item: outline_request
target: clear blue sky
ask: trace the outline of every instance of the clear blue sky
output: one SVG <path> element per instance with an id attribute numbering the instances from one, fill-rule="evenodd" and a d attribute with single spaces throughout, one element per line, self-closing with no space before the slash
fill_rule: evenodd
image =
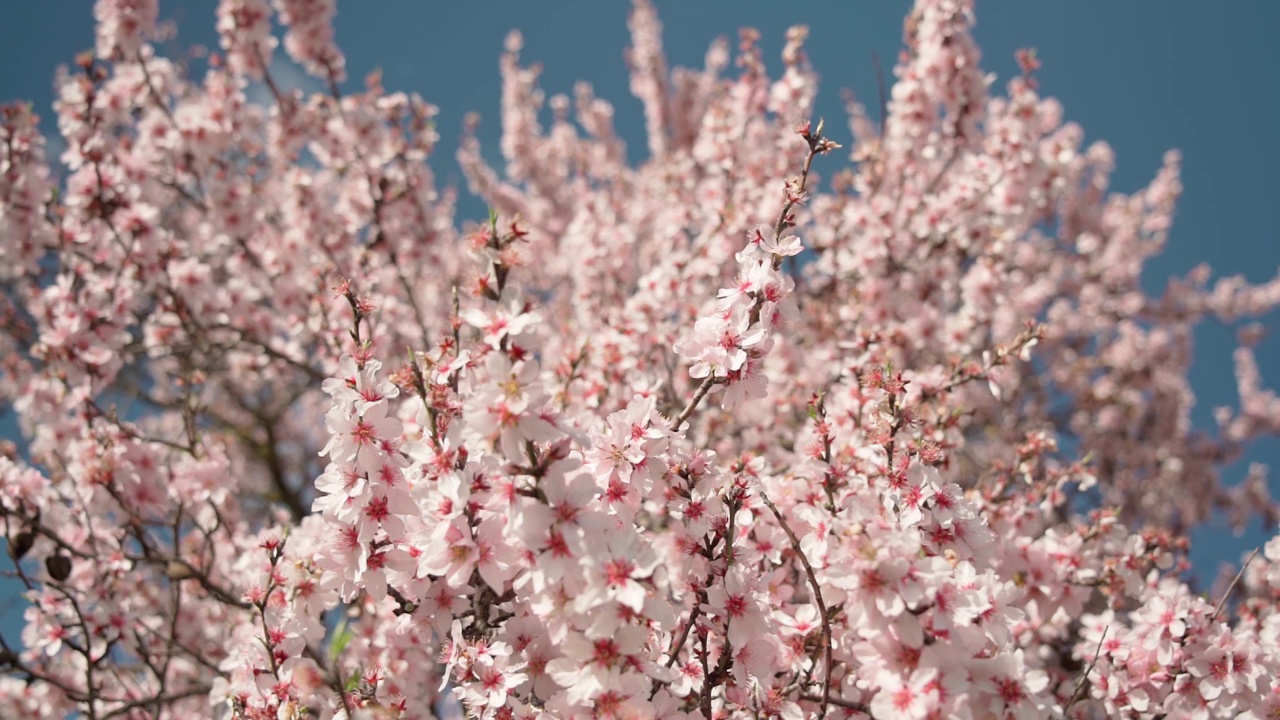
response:
<path id="1" fill-rule="evenodd" d="M 1035 47 L 1045 67 L 1038 73 L 1042 91 L 1063 101 L 1068 119 L 1081 123 L 1091 139 L 1105 139 L 1117 152 L 1113 188 L 1131 192 L 1149 181 L 1167 148 L 1182 150 L 1184 192 L 1167 252 L 1148 267 L 1145 279 L 1150 290 L 1162 288 L 1167 277 L 1208 261 L 1219 275 L 1242 274 L 1256 283 L 1273 277 L 1280 262 L 1280 244 L 1272 212 L 1280 186 L 1280 136 L 1274 130 L 1280 106 L 1280 44 L 1273 39 L 1280 22 L 1280 2 L 1239 0 L 1225 5 L 1151 0 L 1024 3 L 992 0 L 978 3 L 977 37 L 987 70 L 998 74 L 1000 86 L 1017 71 L 1012 57 L 1017 48 Z M 644 148 L 641 104 L 630 96 L 622 52 L 627 43 L 627 1 L 611 0 L 444 2 L 386 1 L 340 3 L 336 32 L 355 84 L 374 68 L 382 68 L 388 90 L 416 91 L 441 108 L 439 154 L 431 161 L 441 183 L 466 188 L 452 156 L 465 112 L 482 114 L 481 140 L 496 155 L 500 82 L 496 65 L 506 31 L 518 27 L 525 35 L 524 61 L 543 63 L 542 87 L 549 93 L 570 92 L 575 81 L 586 80 L 617 109 L 617 127 L 636 159 Z M 707 46 L 717 35 L 733 37 L 742 25 L 760 28 L 767 60 L 776 72 L 786 27 L 809 24 L 808 53 L 823 82 L 817 108 L 837 134 L 844 125 L 839 91 L 850 87 L 870 106 L 877 95 L 872 56 L 876 52 L 889 72 L 900 44 L 902 18 L 911 4 L 900 0 L 863 3 L 657 0 L 670 65 L 700 66 Z M 93 45 L 91 2 L 0 2 L 0 101 L 31 100 L 52 132 L 51 83 L 55 67 Z M 1236 403 L 1229 329 L 1206 327 L 1199 332 L 1193 381 L 1198 397 L 1196 424 L 1210 428 L 1212 407 Z M 178 21 L 177 48 L 199 43 L 214 49 L 214 0 L 161 0 L 162 16 Z M 1266 539 L 1260 527 L 1239 539 L 1219 530 L 1197 533 L 1194 555 L 1202 577 L 1213 575 L 1218 562 L 1234 562 Z M 1280 494 L 1280 442 L 1268 439 L 1228 475 L 1240 479 L 1249 459 L 1273 466 L 1273 493 Z M 1259 362 L 1268 385 L 1280 385 L 1280 337 L 1272 336 L 1259 349 Z M 8 601 L 9 587 L 0 583 L 0 631 L 13 638 L 21 616 Z M 476 202 L 461 205 L 465 217 L 482 219 L 484 206 Z M 0 417 L 0 434 L 13 434 L 13 423 Z M 1274 315 L 1265 322 L 1280 330 Z"/>

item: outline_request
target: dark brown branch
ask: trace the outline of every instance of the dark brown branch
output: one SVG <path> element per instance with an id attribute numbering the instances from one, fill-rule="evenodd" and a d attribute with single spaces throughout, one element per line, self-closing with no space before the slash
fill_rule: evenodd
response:
<path id="1" fill-rule="evenodd" d="M 812 694 L 801 694 L 798 699 L 813 702 L 826 702 L 831 705 L 861 712 L 870 716 L 870 707 L 863 703 L 831 697 L 822 697 Z"/>

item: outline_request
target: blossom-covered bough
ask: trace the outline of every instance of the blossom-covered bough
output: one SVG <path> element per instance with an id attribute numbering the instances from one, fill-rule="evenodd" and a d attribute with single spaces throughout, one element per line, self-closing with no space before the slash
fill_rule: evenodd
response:
<path id="1" fill-rule="evenodd" d="M 1189 347 L 1196 322 L 1263 317 L 1280 303 L 1280 279 L 1259 286 L 1197 270 L 1153 298 L 1138 283 L 1143 263 L 1163 247 L 1180 187 L 1174 153 L 1149 187 L 1130 197 L 1107 192 L 1113 156 L 1036 92 L 1032 54 L 1002 96 L 993 95 L 971 36 L 972 6 L 962 0 L 917 0 L 883 119 L 850 102 L 849 140 L 810 118 L 817 85 L 797 27 L 788 32 L 781 79 L 767 77 L 754 30 L 711 47 L 703 70 L 666 70 L 654 8 L 640 0 L 632 12 L 631 88 L 644 104 L 649 158 L 633 168 L 612 125 L 613 108 L 584 85 L 551 98 L 547 129 L 535 70 L 520 66 L 516 33 L 503 54 L 502 169 L 485 164 L 471 123 L 458 155 L 471 189 L 493 208 L 487 222 L 456 229 L 453 194 L 436 190 L 426 162 L 436 142 L 431 105 L 368 80 L 364 92 L 343 94 L 344 60 L 334 41 L 332 0 L 221 0 L 217 19 L 222 49 L 198 78 L 155 52 L 156 0 L 98 0 L 97 50 L 58 77 L 57 119 L 67 152 L 49 159 L 32 110 L 10 105 L 0 119 L 0 391 L 25 433 L 0 456 L 0 526 L 28 603 L 20 646 L 0 646 L 0 718 L 428 718 L 460 711 L 483 718 L 1276 717 L 1280 701 L 1280 539 L 1271 540 L 1228 586 L 1203 596 L 1187 586 L 1187 532 L 1213 515 L 1278 522 L 1260 467 L 1239 484 L 1219 474 L 1256 437 L 1280 430 L 1280 401 L 1262 385 L 1252 351 L 1262 327 L 1243 324 L 1235 360 L 1242 401 L 1210 433 L 1190 426 Z M 328 86 L 327 94 L 284 93 L 271 75 L 275 18 L 289 57 Z M 251 83 L 268 88 L 268 106 L 248 101 Z"/>

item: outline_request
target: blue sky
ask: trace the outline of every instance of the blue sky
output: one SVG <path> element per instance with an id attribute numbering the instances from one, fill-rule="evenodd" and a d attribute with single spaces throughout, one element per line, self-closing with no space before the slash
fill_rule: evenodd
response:
<path id="1" fill-rule="evenodd" d="M 1015 73 L 1014 51 L 1034 46 L 1045 67 L 1038 73 L 1042 91 L 1063 101 L 1067 119 L 1081 123 L 1090 139 L 1106 139 L 1118 155 L 1112 188 L 1132 192 L 1150 180 L 1167 148 L 1182 150 L 1184 191 L 1168 250 L 1148 267 L 1145 279 L 1150 290 L 1162 288 L 1167 277 L 1208 261 L 1219 275 L 1242 274 L 1255 283 L 1271 278 L 1280 264 L 1280 242 L 1272 214 L 1280 157 L 1280 136 L 1274 130 L 1280 105 L 1280 45 L 1272 38 L 1280 22 L 1280 2 L 1238 0 L 1228 5 L 1152 0 L 1025 3 L 979 2 L 977 36 L 987 70 L 998 74 L 1000 86 Z M 628 41 L 626 22 L 629 3 L 618 0 L 423 2 L 404 0 L 357 3 L 340 3 L 336 32 L 355 83 L 378 67 L 389 90 L 416 91 L 441 108 L 439 154 L 431 161 L 440 182 L 466 188 L 453 157 L 464 114 L 474 110 L 483 116 L 480 135 L 490 154 L 496 154 L 500 84 L 497 65 L 506 32 L 518 27 L 525 35 L 524 61 L 543 64 L 542 87 L 549 93 L 570 92 L 575 81 L 585 80 L 616 107 L 618 128 L 635 160 L 643 154 L 643 123 L 639 102 L 630 96 L 622 52 Z M 786 27 L 809 24 L 808 53 L 823 82 L 817 107 L 838 139 L 844 125 L 840 89 L 851 88 L 870 106 L 876 99 L 874 53 L 889 72 L 900 44 L 902 19 L 911 4 L 900 0 L 867 3 L 657 0 L 670 65 L 700 66 L 708 44 L 717 36 L 733 37 L 742 25 L 760 28 L 767 60 L 776 72 Z M 0 101 L 32 100 L 50 132 L 53 70 L 93 44 L 91 2 L 0 2 Z M 1210 427 L 1212 407 L 1237 403 L 1230 359 L 1232 332 L 1207 326 L 1199 331 L 1192 379 L 1198 395 L 1197 425 Z M 214 0 L 161 0 L 162 16 L 178 21 L 177 48 L 199 43 L 214 48 Z M 1194 555 L 1202 577 L 1213 574 L 1219 562 L 1234 562 L 1266 539 L 1260 527 L 1237 539 L 1220 529 L 1196 533 Z M 1273 466 L 1273 494 L 1280 494 L 1280 442 L 1268 439 L 1231 471 L 1232 480 L 1242 477 L 1248 460 Z M 1259 347 L 1259 364 L 1269 385 L 1280 385 L 1280 337 L 1272 336 Z M 0 630 L 12 639 L 21 616 L 8 601 L 9 587 L 0 582 Z M 463 203 L 463 219 L 483 219 L 483 204 Z M 0 417 L 0 434 L 13 434 L 13 423 Z"/>

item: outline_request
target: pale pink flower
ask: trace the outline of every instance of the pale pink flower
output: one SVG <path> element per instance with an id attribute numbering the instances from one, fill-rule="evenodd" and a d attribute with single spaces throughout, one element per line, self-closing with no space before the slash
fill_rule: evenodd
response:
<path id="1" fill-rule="evenodd" d="M 601 546 L 589 546 L 587 559 L 588 586 L 578 596 L 574 604 L 579 612 L 584 612 L 606 601 L 615 601 L 637 612 L 643 610 L 646 592 L 645 586 L 639 581 L 648 579 L 659 562 L 658 557 L 629 526 L 609 533 L 607 543 Z"/>
<path id="2" fill-rule="evenodd" d="M 571 632 L 560 646 L 564 656 L 551 661 L 547 667 L 549 673 L 559 685 L 567 689 L 569 703 L 577 704 L 611 689 L 620 689 L 621 678 L 618 671 L 627 664 L 627 658 L 640 652 L 649 633 L 642 628 L 626 625 L 610 636 L 594 638 Z"/>
<path id="3" fill-rule="evenodd" d="M 709 587 L 706 592 L 708 602 L 701 608 L 706 612 L 721 618 L 727 626 L 728 639 L 735 648 L 741 648 L 754 639 L 766 634 L 771 628 L 767 613 L 767 598 L 759 589 L 756 580 L 748 577 L 746 569 L 739 565 L 733 565 L 721 582 Z"/>
<path id="4" fill-rule="evenodd" d="M 493 350 L 499 350 L 504 342 L 513 341 L 518 342 L 542 321 L 541 314 L 529 310 L 515 294 L 506 295 L 498 307 L 489 306 L 485 309 L 473 308 L 464 310 L 459 314 L 462 320 L 483 332 L 485 341 Z"/>
<path id="5" fill-rule="evenodd" d="M 382 401 L 396 398 L 400 390 L 390 381 L 376 379 L 383 364 L 377 360 L 369 360 L 361 370 L 351 355 L 344 355 L 340 362 L 338 377 L 326 379 L 322 384 L 322 389 L 340 403 L 349 404 L 361 415 L 373 405 Z"/>
<path id="6" fill-rule="evenodd" d="M 757 225 L 749 234 L 751 245 L 756 246 L 766 254 L 782 257 L 786 257 L 796 255 L 803 251 L 803 245 L 798 237 L 789 235 L 779 237 L 774 228 L 764 225 Z"/>
<path id="7" fill-rule="evenodd" d="M 871 701 L 870 708 L 875 717 L 900 718 L 907 720 L 923 720 L 937 715 L 941 709 L 936 695 L 933 691 L 938 673 L 936 668 L 921 667 L 915 670 L 906 678 L 896 672 L 886 670 L 879 673 L 876 678 L 880 688 Z"/>
<path id="8" fill-rule="evenodd" d="M 325 417 L 332 437 L 320 454 L 329 456 L 334 462 L 341 463 L 354 462 L 363 473 L 376 473 L 381 466 L 383 454 L 396 451 L 403 431 L 401 423 L 387 414 L 389 408 L 386 403 L 379 403 L 370 406 L 363 415 L 355 415 L 338 405 Z"/>

